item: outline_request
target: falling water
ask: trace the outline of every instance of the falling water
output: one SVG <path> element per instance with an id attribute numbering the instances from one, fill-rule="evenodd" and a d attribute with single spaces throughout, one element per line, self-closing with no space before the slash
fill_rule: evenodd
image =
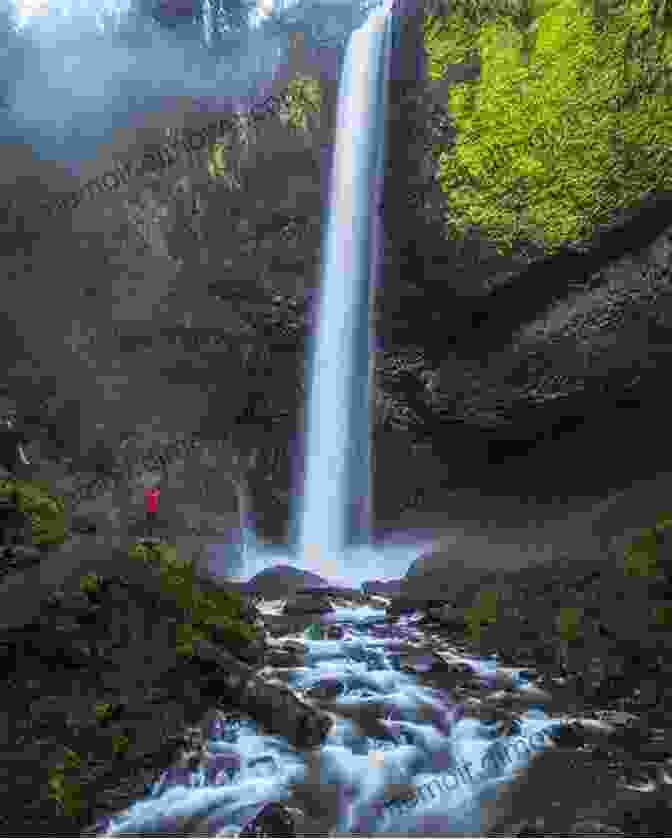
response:
<path id="1" fill-rule="evenodd" d="M 305 835 L 423 835 L 443 833 L 479 835 L 481 805 L 513 770 L 524 766 L 535 739 L 539 749 L 553 723 L 537 705 L 550 698 L 514 669 L 500 668 L 495 660 L 473 658 L 417 625 L 418 614 L 389 623 L 382 608 L 344 608 L 342 604 L 318 620 L 331 626 L 312 626 L 299 638 L 281 640 L 301 646 L 303 667 L 267 666 L 265 675 L 285 682 L 301 696 L 328 709 L 335 722 L 317 755 L 291 748 L 284 738 L 263 733 L 251 719 L 225 711 L 208 725 L 206 750 L 198 768 L 176 764 L 165 771 L 140 802 L 95 826 L 95 835 L 254 835 L 256 817 L 265 807 L 292 806 L 297 817 L 315 821 Z M 333 580 L 346 575 L 351 586 L 403 562 L 405 568 L 419 546 L 403 546 L 400 556 L 391 558 L 392 546 L 374 545 L 371 535 L 369 448 L 369 377 L 372 343 L 369 316 L 380 264 L 381 223 L 379 215 L 384 157 L 385 110 L 392 38 L 392 8 L 372 13 L 363 27 L 351 36 L 340 86 L 328 222 L 324 244 L 321 305 L 312 358 L 312 378 L 307 408 L 305 485 L 297 522 L 300 526 L 298 553 L 291 561 Z M 481 697 L 458 696 L 453 668 L 461 668 L 472 688 L 517 697 L 522 711 L 508 735 L 500 736 L 493 721 L 479 713 Z M 272 554 L 257 544 L 253 529 L 243 528 L 250 542 L 245 564 L 246 576 L 268 566 Z M 512 739 L 523 749 L 523 755 L 509 756 Z M 397 792 L 402 787 L 414 794 L 402 801 Z M 275 607 L 268 603 L 259 606 L 270 617 Z M 423 676 L 436 670 L 440 672 L 423 684 Z"/>
<path id="2" fill-rule="evenodd" d="M 379 208 L 385 149 L 385 115 L 390 58 L 392 17 L 389 7 L 373 12 L 362 27 L 351 34 L 340 83 L 328 222 L 324 242 L 319 322 L 313 349 L 311 379 L 306 418 L 306 466 L 300 525 L 300 556 L 304 565 L 325 574 L 324 558 L 342 557 L 350 546 L 369 542 L 371 520 L 369 450 L 369 362 L 373 339 L 369 327 L 369 313 L 378 273 Z"/>

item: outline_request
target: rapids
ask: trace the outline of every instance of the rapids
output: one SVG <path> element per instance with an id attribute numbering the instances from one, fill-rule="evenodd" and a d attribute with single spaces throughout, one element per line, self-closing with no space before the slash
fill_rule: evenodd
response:
<path id="1" fill-rule="evenodd" d="M 304 665 L 296 668 L 266 668 L 264 675 L 289 685 L 305 701 L 314 702 L 332 715 L 334 723 L 320 750 L 301 751 L 259 731 L 252 720 L 238 713 L 217 712 L 207 724 L 205 748 L 197 767 L 172 766 L 164 772 L 144 799 L 111 819 L 96 835 L 151 835 L 240 836 L 251 817 L 270 804 L 283 804 L 291 815 L 293 828 L 284 835 L 436 835 L 442 833 L 479 835 L 479 805 L 533 753 L 546 747 L 545 735 L 556 723 L 542 711 L 543 692 L 533 687 L 521 670 L 498 668 L 494 660 L 470 658 L 454 647 L 436 647 L 437 654 L 456 670 L 472 674 L 477 687 L 492 689 L 493 700 L 504 685 L 527 705 L 503 736 L 493 719 L 483 714 L 484 700 L 457 698 L 457 692 L 423 684 L 423 655 L 416 656 L 412 668 L 403 666 L 403 656 L 427 648 L 428 638 L 415 615 L 388 622 L 381 608 L 337 608 L 320 619 L 321 640 L 315 639 L 316 627 L 271 643 L 291 642 L 304 650 Z M 518 742 L 521 748 L 503 749 Z"/>

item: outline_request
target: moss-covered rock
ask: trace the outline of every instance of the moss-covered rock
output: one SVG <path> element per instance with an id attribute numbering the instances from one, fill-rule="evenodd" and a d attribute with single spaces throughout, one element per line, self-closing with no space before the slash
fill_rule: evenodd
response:
<path id="1" fill-rule="evenodd" d="M 32 541 L 35 546 L 59 545 L 65 541 L 65 526 L 64 505 L 62 499 L 49 494 L 46 484 L 19 480 L 1 480 L 0 485 L 0 494 L 6 496 L 11 495 L 15 488 L 19 497 L 18 507 L 19 511 L 26 513 L 30 516 L 32 533 Z"/>
<path id="2" fill-rule="evenodd" d="M 211 639 L 236 651 L 256 641 L 256 630 L 249 620 L 249 611 L 237 593 L 220 590 L 204 592 L 196 581 L 193 560 L 179 560 L 174 546 L 164 543 L 138 543 L 131 548 L 128 556 L 158 566 L 162 588 L 173 597 L 178 605 L 185 613 L 185 622 L 176 628 L 176 649 L 182 655 L 188 656 L 193 653 L 193 641 Z"/>

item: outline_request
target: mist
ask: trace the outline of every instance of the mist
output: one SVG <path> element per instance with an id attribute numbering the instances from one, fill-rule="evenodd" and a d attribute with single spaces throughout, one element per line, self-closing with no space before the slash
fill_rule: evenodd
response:
<path id="1" fill-rule="evenodd" d="M 254 8 L 250 8 L 248 24 L 219 38 L 216 51 L 208 46 L 212 38 L 207 26 L 196 20 L 181 21 L 169 28 L 149 16 L 123 6 L 116 9 L 93 6 L 55 7 L 32 0 L 30 16 L 17 6 L 4 6 L 7 48 L 0 61 L 5 87 L 0 122 L 0 133 L 3 143 L 28 143 L 35 158 L 58 162 L 73 175 L 78 175 L 81 161 L 96 159 L 99 144 L 108 144 L 114 131 L 143 125 L 147 112 L 171 113 L 173 99 L 193 98 L 195 109 L 216 110 L 229 103 L 263 97 L 286 55 L 287 34 L 268 34 Z"/>

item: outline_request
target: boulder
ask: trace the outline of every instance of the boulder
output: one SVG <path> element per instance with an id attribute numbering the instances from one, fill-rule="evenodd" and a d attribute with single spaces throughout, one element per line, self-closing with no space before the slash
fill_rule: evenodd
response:
<path id="1" fill-rule="evenodd" d="M 296 615 L 315 614 L 322 614 L 333 612 L 334 608 L 326 594 L 315 592 L 307 592 L 305 593 L 298 593 L 288 599 L 283 609 L 283 614 L 292 616 Z"/>
<path id="2" fill-rule="evenodd" d="M 465 625 L 465 621 L 464 610 L 457 607 L 451 604 L 445 604 L 442 606 L 428 609 L 428 614 L 440 622 L 442 626 L 453 629 L 462 629 Z"/>
<path id="3" fill-rule="evenodd" d="M 329 716 L 317 711 L 298 699 L 291 690 L 282 685 L 272 684 L 257 676 L 251 667 L 207 641 L 198 640 L 193 643 L 194 656 L 204 671 L 210 674 L 210 685 L 228 700 L 249 714 L 271 733 L 279 734 L 298 748 L 312 748 L 320 744 L 332 726 L 332 721 Z"/>
<path id="4" fill-rule="evenodd" d="M 400 594 L 402 581 L 400 580 L 381 581 L 377 580 L 371 581 L 367 581 L 362 584 L 362 592 L 367 595 L 377 595 L 387 597 L 395 597 Z"/>
<path id="5" fill-rule="evenodd" d="M 321 587 L 326 585 L 326 580 L 316 574 L 287 565 L 278 565 L 266 569 L 254 576 L 246 583 L 242 585 L 242 591 L 250 595 L 260 595 L 267 599 L 277 599 L 292 595 L 300 589 L 308 586 Z"/>

